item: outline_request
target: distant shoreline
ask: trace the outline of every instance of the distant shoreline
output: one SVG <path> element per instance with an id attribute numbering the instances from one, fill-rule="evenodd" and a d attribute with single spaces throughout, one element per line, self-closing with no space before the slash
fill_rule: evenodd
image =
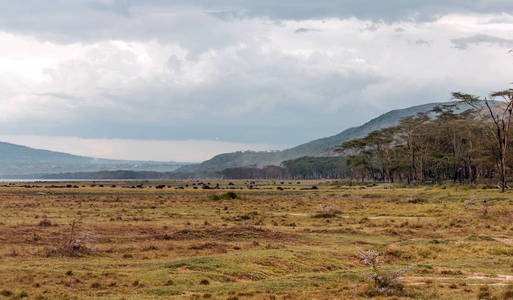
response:
<path id="1" fill-rule="evenodd" d="M 42 182 L 40 183 L 49 182 L 126 182 L 147 181 L 179 181 L 176 179 L 18 179 L 14 178 L 12 179 L 4 178 L 0 178 L 0 182 L 6 183 L 27 182 Z"/>

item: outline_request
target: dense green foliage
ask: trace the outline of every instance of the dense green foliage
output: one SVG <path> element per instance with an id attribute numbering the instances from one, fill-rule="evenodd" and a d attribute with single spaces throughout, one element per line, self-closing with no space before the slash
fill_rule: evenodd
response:
<path id="1" fill-rule="evenodd" d="M 420 113 L 413 117 L 404 118 L 399 125 L 372 132 L 366 137 L 349 141 L 343 144 L 338 150 L 348 156 L 348 165 L 352 171 L 352 176 L 361 180 L 390 181 L 400 180 L 411 182 L 440 182 L 448 180 L 473 183 L 480 179 L 490 179 L 498 177 L 499 173 L 498 163 L 499 153 L 493 129 L 487 116 L 479 107 L 456 113 L 453 105 L 443 105 L 435 108 L 430 113 Z M 500 111 L 502 106 L 494 102 L 494 109 Z"/>
<path id="2" fill-rule="evenodd" d="M 249 167 L 244 167 L 228 168 L 218 173 L 220 176 L 231 179 L 255 179 L 259 178 L 264 179 L 272 179 L 283 178 L 287 176 L 286 170 L 284 168 L 275 166 L 268 166 L 263 168 Z"/>
<path id="3" fill-rule="evenodd" d="M 346 177 L 350 175 L 350 171 L 346 165 L 346 158 L 342 157 L 303 157 L 299 159 L 284 161 L 281 167 L 273 166 L 267 166 L 263 168 L 250 167 L 228 168 L 218 173 L 226 178 L 237 179 L 247 179 L 251 178 L 258 179 L 277 179 L 281 178 L 296 179 L 337 179 Z"/>
<path id="4" fill-rule="evenodd" d="M 283 162 L 283 165 L 286 169 L 289 176 L 293 178 L 302 179 L 318 179 L 322 178 L 329 179 L 336 179 L 346 177 L 351 174 L 350 173 L 346 165 L 346 157 L 305 157 L 297 159 Z"/>

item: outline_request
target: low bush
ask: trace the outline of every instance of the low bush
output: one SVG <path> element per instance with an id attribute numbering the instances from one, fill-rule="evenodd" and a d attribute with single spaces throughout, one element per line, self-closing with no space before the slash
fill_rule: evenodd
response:
<path id="1" fill-rule="evenodd" d="M 362 263 L 371 268 L 370 273 L 366 275 L 366 278 L 369 283 L 369 288 L 366 293 L 366 295 L 371 297 L 378 296 L 400 296 L 404 295 L 404 286 L 399 281 L 400 277 L 413 268 L 413 266 L 401 269 L 393 270 L 387 270 L 380 267 L 380 266 L 383 261 L 381 253 L 375 250 L 371 250 L 365 251 L 361 249 L 357 248 L 357 253 Z"/>
<path id="2" fill-rule="evenodd" d="M 240 198 L 236 193 L 232 192 L 226 192 L 228 193 L 220 194 L 221 195 L 216 194 L 209 196 L 210 199 L 215 201 L 222 200 L 227 200 L 240 199 Z"/>
<path id="3" fill-rule="evenodd" d="M 79 257 L 83 255 L 90 254 L 91 250 L 86 246 L 84 241 L 77 238 L 78 224 L 74 219 L 70 225 L 70 233 L 69 238 L 63 241 L 61 245 L 55 248 L 51 249 L 46 249 L 45 257 L 60 256 L 75 257 Z"/>
<path id="4" fill-rule="evenodd" d="M 312 217 L 317 218 L 332 218 L 342 213 L 341 208 L 335 205 L 321 205 L 320 208 L 319 212 Z"/>

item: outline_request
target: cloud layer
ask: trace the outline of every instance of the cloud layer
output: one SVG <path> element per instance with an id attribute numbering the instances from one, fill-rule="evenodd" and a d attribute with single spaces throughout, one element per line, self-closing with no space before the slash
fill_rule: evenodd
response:
<path id="1" fill-rule="evenodd" d="M 386 5 L 371 1 L 231 1 L 160 1 L 116 1 L 112 0 L 47 2 L 27 0 L 23 2 L 0 1 L 0 113 L 0 135 L 71 136 L 90 139 L 177 140 L 225 141 L 262 149 L 292 145 L 335 133 L 392 109 L 430 102 L 447 101 L 451 91 L 459 90 L 482 94 L 507 87 L 513 76 L 512 57 L 507 51 L 513 47 L 513 14 L 513 4 L 509 1 L 389 1 Z M 168 160 L 179 156 L 169 151 Z M 195 147 L 199 154 L 206 147 Z M 129 157 L 119 152 L 119 159 Z"/>

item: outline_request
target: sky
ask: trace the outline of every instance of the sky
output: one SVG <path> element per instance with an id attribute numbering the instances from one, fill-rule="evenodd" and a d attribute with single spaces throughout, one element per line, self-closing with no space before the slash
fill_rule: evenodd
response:
<path id="1" fill-rule="evenodd" d="M 258 0 L 173 0 L 28 0 L 20 1 L 0 0 L 0 140 L 40 148 L 103 158 L 198 162 L 220 153 L 243 150 L 273 150 L 285 148 L 337 133 L 349 127 L 357 126 L 390 110 L 431 102 L 450 101 L 450 92 L 461 91 L 483 96 L 493 91 L 509 88 L 513 75 L 513 1 L 507 0 L 331 0 Z"/>

